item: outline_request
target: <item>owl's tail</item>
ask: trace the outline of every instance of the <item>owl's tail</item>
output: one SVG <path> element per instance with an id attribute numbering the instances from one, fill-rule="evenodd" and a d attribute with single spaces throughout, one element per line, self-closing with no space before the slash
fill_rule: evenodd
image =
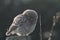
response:
<path id="1" fill-rule="evenodd" d="M 12 26 L 12 24 L 8 30 L 7 29 L 6 36 L 10 36 L 13 29 Z"/>
<path id="2" fill-rule="evenodd" d="M 6 33 L 6 36 L 10 36 L 11 35 L 11 31 L 9 29 Z"/>
<path id="3" fill-rule="evenodd" d="M 16 25 L 12 24 L 9 29 L 6 33 L 6 36 L 10 36 L 10 35 L 15 33 L 14 30 L 18 27 Z"/>

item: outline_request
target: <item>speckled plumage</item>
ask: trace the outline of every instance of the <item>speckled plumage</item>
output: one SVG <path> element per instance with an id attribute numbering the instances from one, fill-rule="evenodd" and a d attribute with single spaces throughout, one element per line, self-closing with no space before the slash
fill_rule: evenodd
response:
<path id="1" fill-rule="evenodd" d="M 36 11 L 29 9 L 25 10 L 22 14 L 17 15 L 14 19 L 9 29 L 6 33 L 7 37 L 8 36 L 12 34 L 13 36 L 13 34 L 17 34 L 19 36 L 27 36 L 34 31 L 37 21 L 38 17 L 38 15 Z"/>

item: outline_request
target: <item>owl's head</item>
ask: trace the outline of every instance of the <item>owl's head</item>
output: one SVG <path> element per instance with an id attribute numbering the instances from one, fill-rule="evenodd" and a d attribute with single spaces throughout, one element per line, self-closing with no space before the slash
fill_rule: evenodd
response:
<path id="1" fill-rule="evenodd" d="M 28 9 L 24 11 L 23 14 L 23 15 L 33 18 L 37 17 L 37 12 L 34 10 Z"/>
<path id="2" fill-rule="evenodd" d="M 33 24 L 37 22 L 38 16 L 37 12 L 33 10 L 29 9 L 28 9 L 24 11 L 23 14 L 29 21 L 32 25 Z"/>

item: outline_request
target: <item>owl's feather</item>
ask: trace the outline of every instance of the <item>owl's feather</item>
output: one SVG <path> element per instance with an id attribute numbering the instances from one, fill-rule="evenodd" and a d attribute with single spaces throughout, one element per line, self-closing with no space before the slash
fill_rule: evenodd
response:
<path id="1" fill-rule="evenodd" d="M 14 19 L 9 29 L 6 34 L 6 35 L 10 34 L 9 35 L 13 34 L 17 34 L 18 36 L 22 35 L 20 36 L 27 36 L 34 31 L 37 21 L 38 17 L 37 12 L 33 10 L 27 9 L 29 10 L 25 10 L 22 14 L 17 15 Z"/>

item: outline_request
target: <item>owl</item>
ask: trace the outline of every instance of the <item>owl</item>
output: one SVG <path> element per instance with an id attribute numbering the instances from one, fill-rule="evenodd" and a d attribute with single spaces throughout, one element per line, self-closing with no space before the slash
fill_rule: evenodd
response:
<path id="1" fill-rule="evenodd" d="M 38 15 L 36 11 L 31 9 L 29 9 L 25 10 L 22 14 L 20 14 L 15 17 L 14 17 L 13 21 L 8 30 L 6 33 L 6 36 L 8 36 L 16 34 L 18 36 L 27 36 L 33 32 L 36 26 L 38 18 Z"/>

